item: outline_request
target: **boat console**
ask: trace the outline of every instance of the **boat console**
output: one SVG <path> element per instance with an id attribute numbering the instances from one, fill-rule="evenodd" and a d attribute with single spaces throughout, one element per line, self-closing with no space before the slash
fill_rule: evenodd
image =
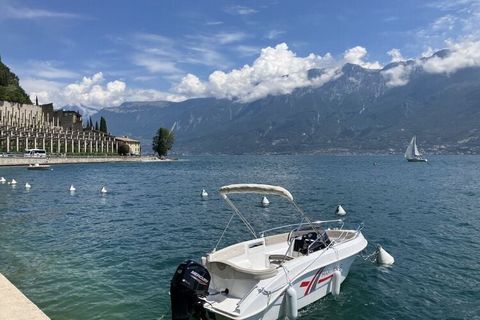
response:
<path id="1" fill-rule="evenodd" d="M 289 242 L 293 241 L 292 255 L 307 255 L 311 253 L 325 248 L 330 245 L 331 241 L 326 231 L 322 231 L 320 234 L 316 231 L 311 230 L 309 231 L 297 231 L 293 230 L 289 237 Z"/>

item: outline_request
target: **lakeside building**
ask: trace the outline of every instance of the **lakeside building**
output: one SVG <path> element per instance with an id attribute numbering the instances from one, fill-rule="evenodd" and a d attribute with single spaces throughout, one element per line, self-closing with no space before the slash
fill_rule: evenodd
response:
<path id="1" fill-rule="evenodd" d="M 122 136 L 124 137 L 115 137 L 115 140 L 119 142 L 120 144 L 124 143 L 125 144 L 129 147 L 129 154 L 133 156 L 140 156 L 141 154 L 141 148 L 140 141 L 132 139 L 126 136 Z"/>
<path id="2" fill-rule="evenodd" d="M 77 112 L 73 111 L 53 110 L 53 104 L 35 105 L 15 103 L 4 101 L 0 101 L 0 152 L 15 152 L 20 153 L 27 149 L 44 149 L 50 154 L 69 154 L 73 155 L 88 154 L 95 154 L 102 155 L 117 154 L 119 142 L 112 135 L 91 129 L 84 129 L 81 115 Z"/>

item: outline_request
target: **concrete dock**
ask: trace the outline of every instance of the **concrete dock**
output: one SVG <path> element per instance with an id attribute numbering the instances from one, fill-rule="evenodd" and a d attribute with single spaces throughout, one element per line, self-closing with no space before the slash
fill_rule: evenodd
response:
<path id="1" fill-rule="evenodd" d="M 47 320 L 51 319 L 48 317 L 31 301 L 21 292 L 4 276 L 0 273 L 0 320 Z"/>
<path id="2" fill-rule="evenodd" d="M 0 157 L 0 166 L 27 166 L 30 164 L 41 163 L 45 163 L 53 165 L 56 164 L 75 164 L 98 163 L 131 162 L 142 162 L 159 161 L 157 157 L 151 156 L 143 156 L 141 157 L 59 157 L 37 158 L 11 157 Z"/>

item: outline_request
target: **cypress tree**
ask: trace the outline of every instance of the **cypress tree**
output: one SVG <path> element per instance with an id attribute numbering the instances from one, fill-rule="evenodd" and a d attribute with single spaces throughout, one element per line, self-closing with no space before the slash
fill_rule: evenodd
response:
<path id="1" fill-rule="evenodd" d="M 106 133 L 108 132 L 107 125 L 106 121 L 104 117 L 101 117 L 100 120 L 100 126 L 99 130 L 102 132 Z"/>

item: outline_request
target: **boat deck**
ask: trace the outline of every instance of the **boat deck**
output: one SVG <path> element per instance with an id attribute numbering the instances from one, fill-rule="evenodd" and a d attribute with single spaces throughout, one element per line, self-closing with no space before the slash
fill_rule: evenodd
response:
<path id="1" fill-rule="evenodd" d="M 48 317 L 4 276 L 0 273 L 0 320 L 48 320 L 51 318 Z"/>

